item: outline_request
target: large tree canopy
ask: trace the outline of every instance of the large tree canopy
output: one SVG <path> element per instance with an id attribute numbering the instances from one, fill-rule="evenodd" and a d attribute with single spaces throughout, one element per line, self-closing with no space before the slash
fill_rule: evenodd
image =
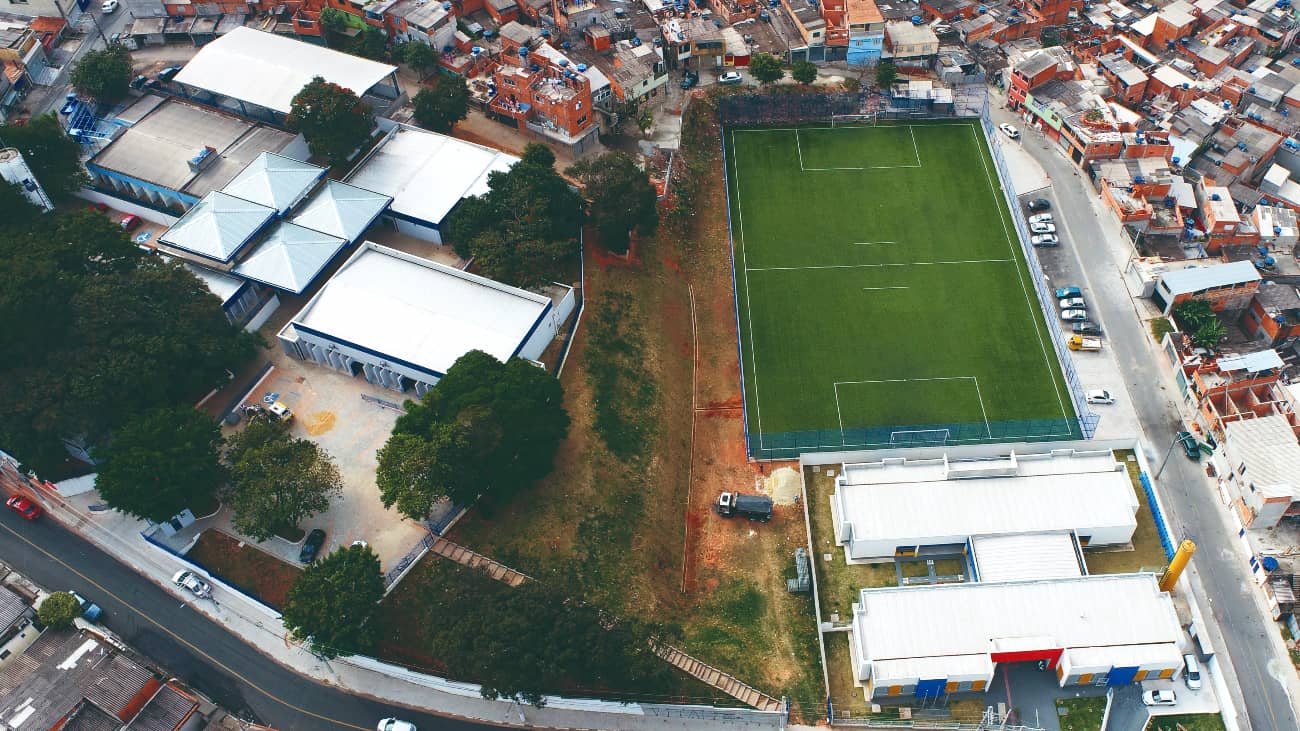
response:
<path id="1" fill-rule="evenodd" d="M 94 455 L 104 460 L 96 480 L 96 488 L 102 498 L 116 509 L 144 519 L 160 522 L 167 520 L 187 507 L 198 507 L 213 500 L 225 481 L 225 472 L 220 462 L 221 437 L 219 426 L 211 417 L 187 406 L 158 409 L 139 415 L 114 432 L 111 441 Z"/>
<path id="2" fill-rule="evenodd" d="M 40 184 L 56 202 L 66 200 L 70 195 L 83 187 L 89 179 L 80 161 L 80 145 L 67 135 L 56 115 L 52 112 L 34 117 L 26 123 L 0 126 L 0 139 L 8 146 L 18 149 Z M 0 227 L 17 222 L 0 216 Z"/>
<path id="3" fill-rule="evenodd" d="M 568 430 L 569 418 L 563 408 L 563 391 L 558 379 L 524 360 L 513 358 L 504 363 L 477 349 L 462 356 L 421 402 L 406 402 L 406 413 L 400 417 L 388 442 L 380 451 L 377 483 L 386 508 L 395 505 L 405 514 L 416 519 L 425 517 L 434 503 L 446 496 L 458 504 L 471 504 L 479 495 L 503 502 L 551 471 L 555 452 Z"/>
<path id="4" fill-rule="evenodd" d="M 644 171 L 639 168 L 631 156 L 621 152 L 609 152 L 597 157 L 591 157 L 581 161 L 568 169 L 567 173 L 581 181 L 590 200 L 590 215 L 598 230 L 601 244 L 608 249 L 622 253 L 628 251 L 631 231 L 643 236 L 654 232 L 658 225 L 657 194 Z"/>
<path id="5" fill-rule="evenodd" d="M 70 76 L 70 82 L 78 91 L 93 98 L 101 104 L 109 105 L 115 104 L 127 95 L 133 71 L 129 49 L 119 44 L 113 44 L 103 49 L 90 51 L 84 54 L 76 64 Z"/>
<path id="6" fill-rule="evenodd" d="M 582 199 L 556 171 L 554 154 L 544 145 L 532 143 L 526 147 L 520 162 L 507 170 L 489 174 L 489 191 L 483 195 L 466 198 L 454 209 L 449 224 L 450 236 L 460 257 L 475 257 L 480 272 L 486 276 L 520 287 L 530 287 L 562 277 L 565 264 L 574 260 L 578 254 L 577 237 L 584 218 Z"/>
<path id="7" fill-rule="evenodd" d="M 240 531 L 259 541 L 267 539 L 278 530 L 295 527 L 302 519 L 328 509 L 331 498 L 342 492 L 342 478 L 330 456 L 314 442 L 289 436 L 287 423 L 269 415 L 253 417 L 244 429 L 231 437 L 228 454 L 233 492 L 234 525 Z"/>
<path id="8" fill-rule="evenodd" d="M 463 77 L 446 74 L 441 74 L 434 83 L 420 90 L 413 99 L 414 117 L 421 126 L 442 133 L 450 132 L 454 125 L 467 117 L 468 112 L 469 90 Z M 420 42 L 407 45 L 423 48 L 429 48 Z"/>
<path id="9" fill-rule="evenodd" d="M 49 214 L 25 225 L 8 226 L 0 219 L 0 322 L 5 322 L 6 357 L 0 365 L 0 445 L 38 471 L 48 470 L 67 459 L 60 439 L 77 438 L 90 445 L 105 444 L 111 432 L 137 415 L 161 407 L 194 403 L 207 391 L 222 384 L 255 351 L 250 337 L 228 324 L 218 301 L 195 276 L 178 264 L 147 255 L 131 244 L 116 223 L 94 211 Z"/>
<path id="10" fill-rule="evenodd" d="M 313 154 L 327 158 L 331 164 L 342 162 L 366 141 L 376 125 L 372 109 L 358 98 L 354 92 L 318 76 L 312 79 L 292 100 L 290 113 L 286 119 L 286 125 L 304 135 Z"/>
<path id="11" fill-rule="evenodd" d="M 384 593 L 384 585 L 378 557 L 366 546 L 354 545 L 336 550 L 310 566 L 291 588 L 283 612 L 283 622 L 297 641 L 309 641 L 314 651 L 327 657 L 371 651 L 379 634 L 373 618 Z"/>

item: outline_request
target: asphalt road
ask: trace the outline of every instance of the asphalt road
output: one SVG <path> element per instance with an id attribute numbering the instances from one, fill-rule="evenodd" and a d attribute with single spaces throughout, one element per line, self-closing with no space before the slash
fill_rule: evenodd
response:
<path id="1" fill-rule="evenodd" d="M 1139 318 L 1105 242 L 1106 234 L 1092 206 L 1092 187 L 1073 164 L 1040 133 L 1026 129 L 1023 145 L 1051 177 L 1058 226 L 1063 221 L 1063 245 L 1043 258 L 1060 267 L 1064 276 L 1085 287 L 1093 317 L 1098 317 L 1121 370 L 1128 393 L 1147 438 L 1154 470 L 1158 468 L 1177 432 L 1184 428 L 1177 405 L 1178 393 L 1166 387 L 1146 323 Z M 1274 621 L 1261 612 L 1252 593 L 1256 591 L 1233 544 L 1236 538 L 1223 524 L 1221 503 L 1201 465 L 1188 460 L 1176 449 L 1160 476 L 1161 493 L 1175 540 L 1190 538 L 1199 545 L 1194 562 L 1209 598 L 1208 605 L 1227 643 L 1226 650 L 1234 666 L 1250 724 L 1255 730 L 1300 729 L 1284 683 L 1273 675 L 1295 671 L 1276 658 L 1268 633 L 1276 632 Z M 1013 121 L 1005 109 L 995 109 L 994 121 Z"/>
<path id="2" fill-rule="evenodd" d="M 349 694 L 296 675 L 271 661 L 214 622 L 47 517 L 29 524 L 7 510 L 0 512 L 0 558 L 37 583 L 50 590 L 76 590 L 105 609 L 104 625 L 159 666 L 237 715 L 285 731 L 301 730 L 326 731 L 374 729 L 378 720 L 391 715 L 415 722 L 422 731 L 463 731 L 496 727 L 420 713 Z"/>

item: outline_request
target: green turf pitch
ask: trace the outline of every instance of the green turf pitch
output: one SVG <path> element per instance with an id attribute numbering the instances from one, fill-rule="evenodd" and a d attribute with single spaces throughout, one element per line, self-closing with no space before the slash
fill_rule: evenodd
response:
<path id="1" fill-rule="evenodd" d="M 979 127 L 968 122 L 895 126 L 726 130 L 727 162 L 741 344 L 751 451 L 773 457 L 792 433 L 819 432 L 816 445 L 824 449 L 888 444 L 890 429 L 943 424 L 979 425 L 977 436 L 1000 441 L 998 425 L 1023 420 L 1056 420 L 1059 438 L 1076 437 L 1073 410 L 1047 329 L 1032 282 Z"/>

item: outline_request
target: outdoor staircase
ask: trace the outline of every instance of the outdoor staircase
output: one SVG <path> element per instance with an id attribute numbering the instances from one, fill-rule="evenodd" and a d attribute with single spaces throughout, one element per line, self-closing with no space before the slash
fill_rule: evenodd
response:
<path id="1" fill-rule="evenodd" d="M 518 586 L 531 578 L 518 571 L 442 537 L 437 535 L 430 546 L 431 552 L 449 560 L 484 571 L 492 578 L 513 587 Z"/>
<path id="2" fill-rule="evenodd" d="M 671 646 L 666 645 L 656 648 L 656 653 L 666 661 L 690 675 L 761 711 L 779 711 L 783 708 L 781 701 L 769 696 L 725 673 Z"/>

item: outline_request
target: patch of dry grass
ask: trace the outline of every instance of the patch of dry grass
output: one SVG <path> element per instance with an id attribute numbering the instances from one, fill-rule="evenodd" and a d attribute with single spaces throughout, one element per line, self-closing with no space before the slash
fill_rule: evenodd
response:
<path id="1" fill-rule="evenodd" d="M 1152 513 L 1149 507 L 1146 495 L 1139 481 L 1139 466 L 1131 450 L 1118 450 L 1114 452 L 1116 459 L 1125 465 L 1134 488 L 1139 505 L 1136 517 L 1137 525 L 1132 542 L 1132 550 L 1085 550 L 1085 558 L 1089 573 L 1101 574 L 1129 573 L 1141 570 L 1151 570 L 1159 572 L 1167 563 Z"/>
<path id="2" fill-rule="evenodd" d="M 850 621 L 852 604 L 856 600 L 861 589 L 898 586 L 897 573 L 893 562 L 870 564 L 848 564 L 843 548 L 835 543 L 829 498 L 834 489 L 834 477 L 826 475 L 827 468 L 808 467 L 803 470 L 808 497 L 813 546 L 812 563 L 816 572 L 823 621 L 833 621 L 831 614 L 838 614 L 840 623 Z M 925 563 L 917 562 L 921 569 L 924 576 Z M 829 561 L 824 558 L 828 553 L 831 557 Z"/>

